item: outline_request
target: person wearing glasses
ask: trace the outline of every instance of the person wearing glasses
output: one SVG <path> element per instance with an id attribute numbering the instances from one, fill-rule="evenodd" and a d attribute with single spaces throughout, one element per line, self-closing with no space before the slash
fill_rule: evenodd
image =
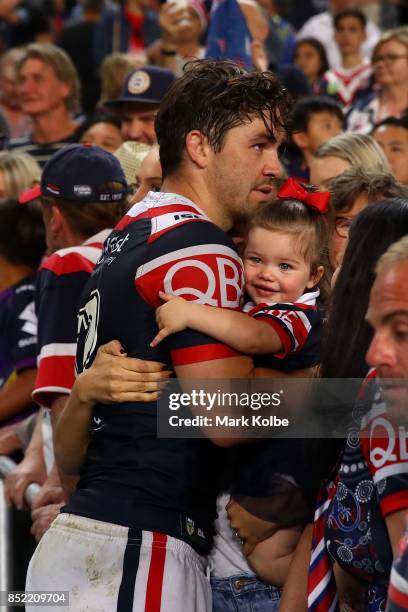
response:
<path id="1" fill-rule="evenodd" d="M 347 245 L 350 227 L 355 217 L 368 205 L 382 200 L 386 200 L 398 197 L 408 199 L 408 187 L 400 184 L 390 172 L 354 167 L 347 170 L 333 180 L 330 186 L 330 190 L 332 194 L 331 201 L 333 213 L 329 243 L 329 260 L 334 271 L 341 263 L 345 249 Z"/>
<path id="2" fill-rule="evenodd" d="M 388 117 L 401 117 L 408 108 L 408 27 L 404 26 L 393 30 L 384 35 L 374 48 L 372 58 L 373 73 L 375 84 L 373 93 L 367 97 L 360 100 L 352 107 L 346 119 L 348 131 L 367 134 L 371 132 L 374 126 Z"/>

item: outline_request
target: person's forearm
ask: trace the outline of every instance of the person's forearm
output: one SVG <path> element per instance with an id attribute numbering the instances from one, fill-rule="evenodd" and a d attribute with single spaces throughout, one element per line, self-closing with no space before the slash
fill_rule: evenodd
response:
<path id="1" fill-rule="evenodd" d="M 274 353 L 281 351 L 283 347 L 280 338 L 271 326 L 264 322 L 255 319 L 241 312 L 195 304 L 189 304 L 188 319 L 188 324 L 190 328 L 210 336 L 245 354 Z"/>
<path id="2" fill-rule="evenodd" d="M 78 391 L 74 385 L 68 400 L 57 422 L 54 434 L 54 449 L 56 462 L 61 473 L 67 475 L 77 475 L 85 459 L 89 441 L 89 427 L 92 415 L 93 404 L 89 402 L 81 400 Z"/>
<path id="3" fill-rule="evenodd" d="M 288 576 L 285 582 L 284 589 L 279 609 L 282 612 L 307 612 L 308 607 L 307 598 L 308 573 L 310 561 L 313 529 L 313 525 L 310 524 L 305 527 L 294 554 L 289 569 Z"/>
<path id="4" fill-rule="evenodd" d="M 32 402 L 32 392 L 34 388 L 37 369 L 31 368 L 22 371 L 16 375 L 14 379 L 0 390 L 0 421 L 12 417 L 16 415 L 26 408 L 29 407 Z"/>

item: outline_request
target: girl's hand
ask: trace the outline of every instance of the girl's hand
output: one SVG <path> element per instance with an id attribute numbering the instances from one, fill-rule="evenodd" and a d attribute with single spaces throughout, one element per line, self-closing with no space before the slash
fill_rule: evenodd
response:
<path id="1" fill-rule="evenodd" d="M 150 344 L 151 347 L 155 347 L 164 339 L 169 335 L 185 329 L 188 327 L 188 313 L 191 306 L 185 299 L 171 294 L 167 294 L 163 292 L 159 292 L 160 298 L 166 303 L 156 309 L 156 321 L 160 331 L 155 337 Z"/>
<path id="2" fill-rule="evenodd" d="M 158 397 L 159 383 L 169 378 L 172 372 L 164 370 L 165 364 L 159 362 L 149 361 L 127 357 L 121 345 L 116 339 L 100 347 L 99 348 L 95 359 L 91 367 L 78 376 L 74 386 L 80 402 L 85 404 L 106 403 L 137 402 L 155 401 Z"/>

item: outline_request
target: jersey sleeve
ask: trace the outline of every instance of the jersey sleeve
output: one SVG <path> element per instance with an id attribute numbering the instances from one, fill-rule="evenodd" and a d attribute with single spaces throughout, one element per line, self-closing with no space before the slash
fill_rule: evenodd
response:
<path id="1" fill-rule="evenodd" d="M 37 319 L 35 314 L 34 299 L 34 279 L 21 283 L 16 288 L 14 294 L 13 302 L 11 306 L 8 324 L 7 328 L 5 332 L 8 336 L 8 341 L 13 369 L 17 372 L 31 368 L 36 368 L 37 336 Z"/>
<path id="2" fill-rule="evenodd" d="M 77 315 L 79 303 L 84 286 L 94 265 L 76 253 L 72 253 L 62 258 L 55 254 L 47 259 L 38 273 L 36 293 L 36 307 L 38 319 L 38 353 L 37 357 L 38 369 L 33 397 L 36 402 L 45 407 L 50 407 L 55 396 L 61 394 L 69 394 L 75 379 L 75 364 L 77 329 Z"/>
<path id="3" fill-rule="evenodd" d="M 149 246 L 149 256 L 146 262 L 137 270 L 135 278 L 135 287 L 144 300 L 155 309 L 162 304 L 157 292 L 162 291 L 180 296 L 187 300 L 211 306 L 236 310 L 240 309 L 243 284 L 243 271 L 241 259 L 227 235 L 211 223 L 194 222 L 186 224 L 163 235 Z M 166 341 L 170 350 L 172 362 L 174 366 L 232 357 L 240 354 L 230 347 L 206 335 L 190 330 L 186 330 L 168 337 Z"/>
<path id="4" fill-rule="evenodd" d="M 384 517 L 394 512 L 408 507 L 408 454 L 407 450 L 408 432 L 405 428 L 393 425 L 387 417 L 386 410 L 379 389 L 375 394 L 371 410 L 365 418 L 361 435 L 361 448 L 366 460 L 376 486 L 381 510 Z"/>
<path id="5" fill-rule="evenodd" d="M 272 307 L 261 305 L 252 309 L 248 314 L 254 318 L 263 321 L 271 326 L 278 335 L 284 348 L 281 352 L 274 354 L 274 357 L 283 359 L 292 353 L 299 352 L 304 348 L 315 323 L 320 320 L 320 315 L 314 307 L 304 307 L 293 304 L 276 304 Z"/>

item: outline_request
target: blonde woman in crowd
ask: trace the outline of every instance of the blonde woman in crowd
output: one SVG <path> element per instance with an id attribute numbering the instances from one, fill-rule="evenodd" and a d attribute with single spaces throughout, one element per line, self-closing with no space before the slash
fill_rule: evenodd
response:
<path id="1" fill-rule="evenodd" d="M 377 170 L 383 172 L 392 172 L 389 164 L 381 148 L 371 136 L 347 133 L 335 137 L 320 146 L 315 152 L 310 165 L 310 183 L 317 186 L 322 190 L 328 189 L 332 179 L 341 174 L 346 170 L 352 167 L 362 167 L 366 169 Z"/>
<path id="2" fill-rule="evenodd" d="M 30 155 L 23 153 L 5 151 L 0 153 L 0 198 L 5 198 L 18 200 L 19 197 L 24 190 L 31 187 L 40 181 L 41 170 L 38 164 Z"/>

